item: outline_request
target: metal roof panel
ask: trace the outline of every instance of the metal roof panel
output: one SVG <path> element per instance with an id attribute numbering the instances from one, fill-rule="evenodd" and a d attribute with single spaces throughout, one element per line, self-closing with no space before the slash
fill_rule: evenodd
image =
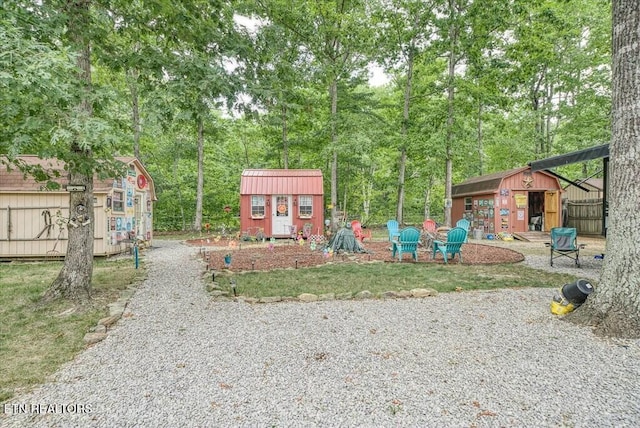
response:
<path id="1" fill-rule="evenodd" d="M 9 192 L 30 192 L 41 191 L 45 183 L 36 181 L 33 177 L 26 175 L 15 166 L 9 170 L 6 165 L 0 163 L 0 191 Z M 68 184 L 68 172 L 64 170 L 64 162 L 57 159 L 42 159 L 34 155 L 21 155 L 16 158 L 28 165 L 39 165 L 46 171 L 51 174 L 55 171 L 61 176 L 52 180 L 59 183 L 61 187 L 60 191 L 65 191 L 64 186 Z M 128 165 L 134 163 L 147 178 L 153 200 L 157 199 L 155 195 L 155 189 L 152 178 L 148 173 L 140 161 L 133 157 L 116 157 L 114 158 Z M 112 188 L 113 178 L 105 179 L 100 179 L 96 176 L 93 181 L 94 192 L 109 192 Z"/>
<path id="2" fill-rule="evenodd" d="M 472 194 L 491 193 L 498 190 L 503 179 L 521 172 L 528 169 L 528 167 L 521 167 L 515 169 L 474 177 L 467 180 L 459 184 L 452 186 L 452 197 Z"/>
<path id="3" fill-rule="evenodd" d="M 321 170 L 297 169 L 268 169 L 262 170 L 251 169 L 243 171 L 241 178 L 240 195 L 269 195 L 284 194 L 282 195 L 296 194 L 323 195 L 323 179 Z"/>

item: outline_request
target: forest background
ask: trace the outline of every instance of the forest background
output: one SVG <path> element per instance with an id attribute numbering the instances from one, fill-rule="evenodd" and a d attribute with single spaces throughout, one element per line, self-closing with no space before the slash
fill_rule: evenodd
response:
<path id="1" fill-rule="evenodd" d="M 447 223 L 445 204 L 453 184 L 478 175 L 523 166 L 532 160 L 607 143 L 611 134 L 611 4 L 603 0 L 368 0 L 295 1 L 281 0 L 225 1 L 110 0 L 49 1 L 3 1 L 0 22 L 0 155 L 35 154 L 69 160 L 69 141 L 80 141 L 98 160 L 117 155 L 136 155 L 154 178 L 158 198 L 154 210 L 154 227 L 159 230 L 194 229 L 237 225 L 240 175 L 244 168 L 321 168 L 325 177 L 325 204 L 333 206 L 368 225 L 382 224 L 391 218 L 418 225 L 426 216 Z M 77 107 L 84 87 L 77 85 L 76 54 L 66 36 L 74 33 L 65 19 L 67 7 L 87 4 L 82 31 L 91 45 L 91 116 Z M 601 162 L 566 166 L 561 172 L 570 179 L 598 175 Z M 387 78 L 381 83 L 372 79 L 372 70 L 382 70 Z"/>

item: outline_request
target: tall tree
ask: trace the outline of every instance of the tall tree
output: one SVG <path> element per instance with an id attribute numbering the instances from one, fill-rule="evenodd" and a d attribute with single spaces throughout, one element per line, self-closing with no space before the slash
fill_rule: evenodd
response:
<path id="1" fill-rule="evenodd" d="M 67 226 L 68 234 L 67 251 L 64 264 L 59 274 L 45 294 L 45 300 L 51 300 L 60 297 L 70 298 L 79 301 L 88 301 L 91 296 L 91 283 L 93 268 L 94 214 L 93 203 L 93 174 L 92 161 L 93 152 L 91 146 L 84 141 L 81 134 L 72 136 L 68 161 L 69 175 L 69 184 L 83 186 L 83 191 L 73 191 L 69 193 L 69 220 Z M 67 23 L 70 41 L 77 53 L 78 81 L 82 89 L 80 101 L 77 107 L 78 117 L 81 122 L 87 121 L 93 115 L 91 76 L 91 56 L 90 45 L 91 21 L 90 0 L 67 1 L 64 12 L 68 18 Z"/>
<path id="2" fill-rule="evenodd" d="M 220 98 L 227 99 L 231 97 L 234 80 L 225 66 L 233 57 L 234 48 L 233 11 L 220 1 L 190 0 L 174 4 L 170 8 L 172 13 L 160 16 L 172 25 L 171 33 L 167 35 L 170 39 L 166 49 L 173 54 L 173 59 L 165 70 L 169 78 L 167 88 L 175 93 L 184 117 L 192 122 L 197 146 L 197 157 L 196 206 L 193 224 L 193 230 L 202 230 L 204 186 L 204 175 L 206 126 L 211 120 L 211 111 L 220 104 Z"/>
<path id="3" fill-rule="evenodd" d="M 362 4 L 355 0 L 338 0 L 332 5 L 316 4 L 317 9 L 317 27 L 320 31 L 323 41 L 320 45 L 321 60 L 327 73 L 328 91 L 330 102 L 330 115 L 329 126 L 332 151 L 331 172 L 331 227 L 334 231 L 339 227 L 336 221 L 338 201 L 338 140 L 339 136 L 338 95 L 339 81 L 348 79 L 353 72 L 362 69 L 362 60 L 361 56 L 365 38 L 359 27 L 363 21 Z"/>
<path id="4" fill-rule="evenodd" d="M 485 134 L 485 118 L 491 118 L 491 113 L 501 108 L 505 103 L 507 97 L 499 91 L 499 80 L 501 76 L 501 72 L 506 66 L 504 59 L 496 52 L 502 36 L 507 29 L 507 23 L 509 22 L 510 12 L 508 3 L 501 0 L 487 0 L 481 3 L 475 2 L 470 5 L 467 20 L 469 29 L 462 33 L 461 48 L 466 54 L 467 65 L 465 75 L 464 88 L 468 94 L 467 99 L 469 117 L 474 116 L 475 126 L 475 141 L 474 148 L 477 152 L 476 158 L 471 157 L 467 173 L 485 174 L 485 162 L 486 154 L 484 146 Z"/>
<path id="5" fill-rule="evenodd" d="M 307 1 L 294 2 L 279 0 L 259 1 L 259 13 L 264 14 L 267 20 L 273 24 L 287 28 L 290 34 L 295 35 L 295 45 L 300 52 L 305 51 L 315 72 L 312 83 L 324 86 L 328 96 L 328 116 L 322 133 L 328 134 L 331 177 L 330 203 L 331 207 L 331 228 L 337 229 L 336 215 L 338 206 L 338 164 L 340 145 L 339 141 L 341 120 L 338 109 L 340 88 L 349 88 L 348 82 L 357 74 L 362 74 L 368 59 L 364 56 L 365 48 L 370 42 L 367 31 L 363 2 L 359 0 L 336 0 L 323 2 Z"/>
<path id="6" fill-rule="evenodd" d="M 594 0 L 550 1 L 528 1 L 516 0 L 511 7 L 511 13 L 507 16 L 509 28 L 500 47 L 504 54 L 504 74 L 500 84 L 512 97 L 511 107 L 507 112 L 511 122 L 526 130 L 520 138 L 520 143 L 533 158 L 537 158 L 592 146 L 607 138 L 608 104 L 610 99 L 608 82 L 610 50 L 606 43 L 608 39 L 608 2 Z"/>
<path id="7" fill-rule="evenodd" d="M 298 130 L 296 124 L 302 110 L 311 104 L 302 90 L 312 76 L 308 65 L 312 60 L 311 55 L 300 48 L 298 34 L 289 27 L 278 22 L 267 22 L 256 21 L 255 28 L 245 27 L 246 37 L 253 47 L 245 53 L 244 60 L 246 64 L 245 81 L 246 90 L 251 96 L 250 102 L 245 105 L 245 110 L 261 117 L 265 133 L 273 142 L 279 155 L 278 167 L 289 169 L 291 144 L 297 138 Z M 256 12 L 267 17 L 274 12 L 266 2 L 251 3 L 245 12 L 250 13 Z"/>
<path id="8" fill-rule="evenodd" d="M 162 75 L 162 65 L 167 63 L 167 55 L 162 52 L 161 41 L 164 35 L 154 26 L 154 11 L 152 7 L 145 7 L 139 2 L 133 2 L 126 0 L 112 0 L 105 6 L 108 7 L 102 18 L 109 23 L 110 30 L 106 36 L 94 42 L 93 47 L 93 52 L 96 64 L 102 64 L 114 73 L 121 73 L 125 81 L 129 99 L 130 132 L 133 143 L 133 154 L 137 159 L 142 159 L 140 144 L 143 131 L 142 127 L 141 106 L 142 95 L 153 86 L 152 82 L 153 76 Z"/>
<path id="9" fill-rule="evenodd" d="M 444 221 L 445 225 L 450 226 L 452 222 L 451 215 L 452 195 L 453 173 L 453 155 L 455 115 L 454 107 L 456 78 L 455 73 L 457 64 L 460 58 L 458 51 L 459 35 L 461 30 L 460 25 L 460 7 L 459 0 L 448 0 L 449 29 L 448 34 L 449 48 L 448 53 L 447 94 L 447 118 L 445 150 L 445 194 Z"/>
<path id="10" fill-rule="evenodd" d="M 7 132 L 2 134 L 10 137 L 8 151 L 10 155 L 28 152 L 37 154 L 40 158 L 56 158 L 64 162 L 69 183 L 80 186 L 83 190 L 70 192 L 69 203 L 67 250 L 64 265 L 44 296 L 46 300 L 64 297 L 83 303 L 90 298 L 93 256 L 93 177 L 98 173 L 116 174 L 120 171 L 109 162 L 117 148 L 114 130 L 105 118 L 104 100 L 109 91 L 104 88 L 96 88 L 92 80 L 91 43 L 100 34 L 101 28 L 89 0 L 69 1 L 61 0 L 46 2 L 17 1 L 4 3 L 3 16 L 22 30 L 25 46 L 41 48 L 42 58 L 26 58 L 23 51 L 17 58 L 26 60 L 22 64 L 14 63 L 16 67 L 25 67 L 22 71 L 39 79 L 20 79 L 16 88 L 21 92 L 14 92 L 8 111 Z M 65 59 L 73 66 L 60 66 L 61 62 L 53 62 L 49 52 L 60 52 L 52 58 Z M 45 57 L 50 62 L 51 68 L 43 70 L 39 65 Z M 27 173 L 33 175 L 38 171 L 19 165 Z M 47 92 L 41 90 L 54 82 Z M 35 174 L 36 178 L 54 178 Z M 59 186 L 54 180 L 47 185 Z M 3 73 L 3 81 L 8 74 Z"/>
<path id="11" fill-rule="evenodd" d="M 400 140 L 399 144 L 396 218 L 399 223 L 403 224 L 403 218 L 406 187 L 406 179 L 407 153 L 409 148 L 411 121 L 411 109 L 414 98 L 413 88 L 414 84 L 414 66 L 423 52 L 432 42 L 434 38 L 435 28 L 433 22 L 436 18 L 434 12 L 437 1 L 433 0 L 428 2 L 411 0 L 396 0 L 391 2 L 381 2 L 379 6 L 379 12 L 374 15 L 379 23 L 379 29 L 378 33 L 381 59 L 387 70 L 392 70 L 402 76 L 397 79 L 402 86 L 403 92 L 399 136 Z"/>
<path id="12" fill-rule="evenodd" d="M 574 321 L 596 326 L 595 332 L 605 335 L 640 339 L 640 263 L 636 262 L 640 259 L 640 221 L 637 215 L 640 198 L 640 187 L 637 182 L 640 175 L 640 63 L 638 59 L 640 55 L 640 4 L 635 0 L 613 0 L 613 121 L 610 151 L 609 224 L 607 232 L 606 255 L 599 285 L 582 306 L 568 318 Z"/>

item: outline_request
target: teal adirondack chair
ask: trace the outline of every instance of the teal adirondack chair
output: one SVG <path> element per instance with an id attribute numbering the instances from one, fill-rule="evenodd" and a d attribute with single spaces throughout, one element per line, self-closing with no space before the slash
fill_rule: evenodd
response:
<path id="1" fill-rule="evenodd" d="M 397 237 L 399 233 L 399 224 L 397 220 L 389 220 L 386 225 L 388 230 L 389 237 L 389 241 L 392 241 L 397 238 Z"/>
<path id="2" fill-rule="evenodd" d="M 468 241 L 468 236 L 470 227 L 470 223 L 469 220 L 465 219 L 461 219 L 457 221 L 456 226 L 456 227 L 460 227 L 464 229 L 466 231 L 465 240 L 464 242 L 467 243 Z"/>
<path id="3" fill-rule="evenodd" d="M 553 266 L 553 259 L 560 257 L 567 257 L 574 260 L 575 267 L 580 267 L 579 254 L 579 250 L 586 246 L 583 244 L 577 244 L 577 232 L 576 228 L 553 227 L 550 232 L 551 238 L 551 243 L 544 244 L 549 247 L 551 252 L 550 257 L 550 265 Z"/>
<path id="4" fill-rule="evenodd" d="M 395 239 L 392 240 L 392 258 L 396 258 L 396 253 L 399 261 L 402 261 L 403 252 L 412 254 L 414 260 L 417 261 L 418 259 L 417 249 L 420 238 L 420 231 L 414 227 L 408 227 L 401 230 Z"/>
<path id="5" fill-rule="evenodd" d="M 433 242 L 433 248 L 432 259 L 435 259 L 437 253 L 440 252 L 443 256 L 445 264 L 447 263 L 449 258 L 453 260 L 458 253 L 461 264 L 463 261 L 461 249 L 462 245 L 466 242 L 467 232 L 461 227 L 456 227 L 447 232 L 447 242 L 437 241 L 437 240 Z"/>

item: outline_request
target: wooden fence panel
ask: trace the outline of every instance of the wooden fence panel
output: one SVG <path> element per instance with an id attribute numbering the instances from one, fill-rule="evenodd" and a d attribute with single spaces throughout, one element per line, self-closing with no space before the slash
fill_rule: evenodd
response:
<path id="1" fill-rule="evenodd" d="M 576 228 L 579 234 L 590 235 L 598 235 L 602 234 L 603 199 L 588 199 L 586 200 L 582 200 L 568 201 L 567 207 L 568 213 L 568 226 Z"/>

